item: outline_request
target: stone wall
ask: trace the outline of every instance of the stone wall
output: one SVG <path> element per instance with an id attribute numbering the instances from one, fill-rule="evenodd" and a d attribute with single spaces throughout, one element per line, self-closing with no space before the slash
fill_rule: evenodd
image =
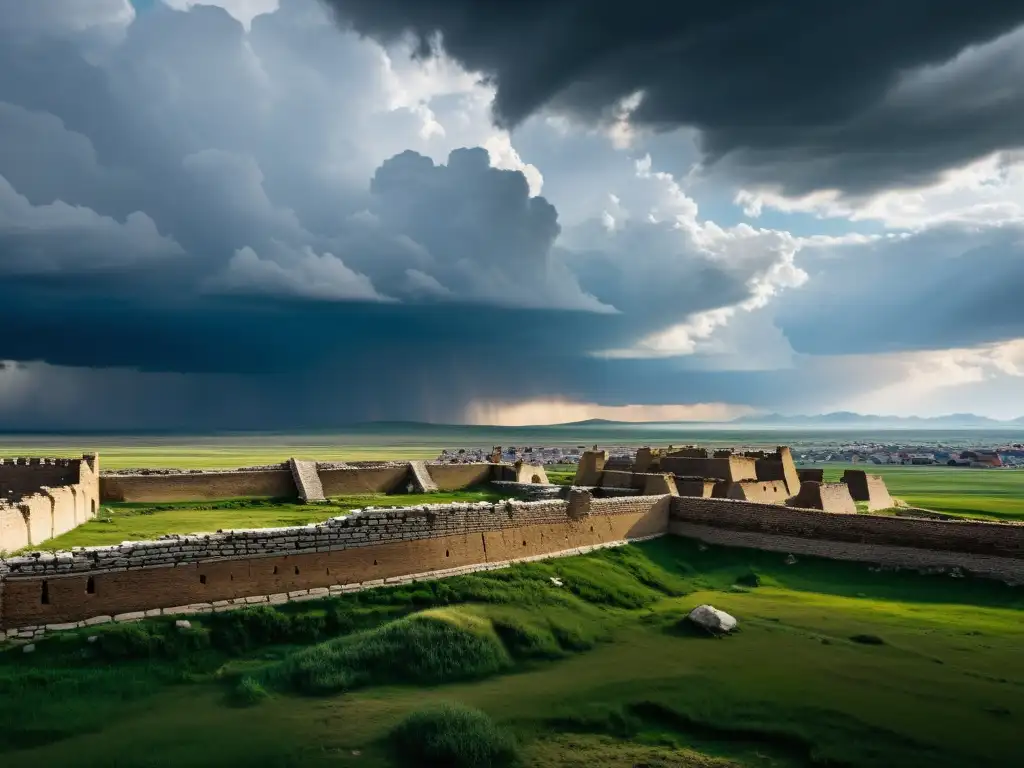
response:
<path id="1" fill-rule="evenodd" d="M 695 458 L 672 456 L 663 457 L 660 461 L 660 471 L 672 473 L 678 476 L 699 477 L 730 481 L 753 480 L 757 479 L 756 464 L 756 458 L 737 455 L 730 455 L 726 457 L 710 458 Z"/>
<path id="2" fill-rule="evenodd" d="M 965 570 L 974 575 L 1001 580 L 1009 584 L 1024 585 L 1024 559 L 888 545 L 867 544 L 732 530 L 703 525 L 673 521 L 670 525 L 669 533 L 718 545 L 759 549 L 793 555 L 822 557 L 830 559 L 869 563 L 886 568 L 902 568 L 928 572 L 934 570 L 951 571 L 955 569 Z"/>
<path id="3" fill-rule="evenodd" d="M 496 471 L 503 466 L 482 462 L 483 463 L 460 464 L 427 463 L 428 472 L 441 491 L 455 490 L 485 483 L 493 479 L 507 479 L 511 481 L 515 480 L 515 471 L 510 471 L 508 477 L 497 478 Z"/>
<path id="4" fill-rule="evenodd" d="M 243 497 L 297 498 L 298 493 L 290 467 L 286 464 L 264 467 L 208 471 L 140 470 L 135 473 L 123 472 L 105 474 L 101 481 L 101 500 L 108 502 L 157 502 L 207 500 Z M 407 492 L 411 479 L 409 462 L 353 463 L 319 462 L 317 468 L 324 494 L 328 497 L 357 494 Z M 440 490 L 456 490 L 497 478 L 496 473 L 499 466 L 509 471 L 509 480 L 516 478 L 512 466 L 486 463 L 462 464 L 426 464 L 428 473 Z"/>
<path id="5" fill-rule="evenodd" d="M 8 552 L 43 543 L 49 539 L 66 532 L 96 515 L 99 501 L 98 458 L 91 454 L 79 459 L 59 459 L 43 458 L 0 460 L 0 552 Z"/>
<path id="6" fill-rule="evenodd" d="M 473 565 L 507 561 L 665 533 L 668 526 L 669 496 L 594 499 L 585 491 L 573 491 L 570 500 L 439 505 L 391 509 L 368 509 L 318 524 L 301 527 L 167 537 L 156 541 L 128 543 L 113 547 L 84 548 L 57 554 L 37 553 L 0 562 L 3 579 L 0 624 L 4 629 L 51 625 L 200 604 L 211 606 L 215 603 L 269 595 L 287 596 L 292 592 L 358 584 Z"/>
<path id="7" fill-rule="evenodd" d="M 738 530 L 841 542 L 912 547 L 925 549 L 1024 559 L 1024 524 L 934 520 L 848 513 L 836 513 L 723 499 L 709 499 L 679 496 L 672 499 L 672 519 L 677 522 L 712 526 L 723 529 Z"/>
<path id="8" fill-rule="evenodd" d="M 230 471 L 154 473 L 140 474 L 106 474 L 101 479 L 101 499 L 105 502 L 161 502 L 206 500 L 248 497 L 296 498 L 297 490 L 290 469 L 284 465 L 279 468 Z"/>
<path id="9" fill-rule="evenodd" d="M 411 482 L 409 462 L 396 462 L 366 467 L 347 466 L 326 468 L 323 464 L 318 469 L 325 495 L 330 496 L 375 493 L 407 492 L 407 487 Z"/>

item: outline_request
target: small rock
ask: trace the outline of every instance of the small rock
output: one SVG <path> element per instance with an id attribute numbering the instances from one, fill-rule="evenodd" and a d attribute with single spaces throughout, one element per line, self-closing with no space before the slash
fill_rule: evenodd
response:
<path id="1" fill-rule="evenodd" d="M 563 582 L 560 578 L 554 577 L 550 577 L 551 582 L 554 586 L 559 587 L 563 586 Z"/>
<path id="2" fill-rule="evenodd" d="M 797 563 L 797 558 L 792 554 L 788 554 L 783 562 L 787 565 L 793 565 Z"/>
<path id="3" fill-rule="evenodd" d="M 692 623 L 712 634 L 717 635 L 727 634 L 737 628 L 738 622 L 732 615 L 706 604 L 695 608 L 688 614 L 687 619 Z"/>
<path id="4" fill-rule="evenodd" d="M 94 635 L 86 637 L 86 642 L 89 643 L 93 643 L 97 642 L 98 638 L 98 636 Z"/>
<path id="5" fill-rule="evenodd" d="M 33 643 L 29 643 L 22 646 L 23 653 L 33 653 L 36 649 L 36 645 Z"/>
<path id="6" fill-rule="evenodd" d="M 175 621 L 175 628 L 186 630 L 191 629 L 192 626 L 190 621 L 181 619 Z"/>

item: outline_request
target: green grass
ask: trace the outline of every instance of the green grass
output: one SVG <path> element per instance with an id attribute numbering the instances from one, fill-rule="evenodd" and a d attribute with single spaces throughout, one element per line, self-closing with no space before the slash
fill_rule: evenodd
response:
<path id="1" fill-rule="evenodd" d="M 82 630 L 43 640 L 34 654 L 0 653 L 0 758 L 11 765 L 64 763 L 79 766 L 391 766 L 417 764 L 394 756 L 390 738 L 413 713 L 452 702 L 484 712 L 491 720 L 429 719 L 418 740 L 445 748 L 476 741 L 477 730 L 515 734 L 525 766 L 811 766 L 1003 766 L 1017 763 L 1024 716 L 1024 591 L 989 581 L 871 570 L 863 565 L 805 558 L 786 566 L 782 554 L 696 545 L 693 541 L 666 538 L 626 548 L 332 599 L 190 618 L 194 627 L 184 633 L 166 620 Z M 738 617 L 741 631 L 720 641 L 679 632 L 675 625 L 694 605 L 707 602 Z"/>
<path id="2" fill-rule="evenodd" d="M 824 467 L 826 481 L 837 482 L 845 469 L 860 469 L 883 476 L 891 495 L 911 505 L 959 516 L 996 520 L 1024 520 L 1024 470 L 995 470 L 938 466 L 896 466 L 861 464 L 828 464 L 818 465 Z"/>
<path id="3" fill-rule="evenodd" d="M 400 722 L 388 736 L 399 758 L 410 764 L 427 768 L 512 768 L 521 764 L 521 757 L 518 745 L 511 734 L 497 726 L 485 712 L 461 705 L 445 703 L 413 712 Z"/>
<path id="4" fill-rule="evenodd" d="M 326 504 L 307 504 L 271 499 L 241 499 L 199 502 L 139 503 L 110 503 L 102 505 L 96 518 L 33 549 L 67 549 L 74 546 L 92 546 L 117 544 L 123 541 L 150 540 L 164 534 L 210 532 L 222 529 L 296 526 L 321 521 L 368 506 L 385 507 L 456 502 L 496 501 L 509 496 L 486 488 L 424 494 L 375 494 L 355 495 L 333 498 Z"/>

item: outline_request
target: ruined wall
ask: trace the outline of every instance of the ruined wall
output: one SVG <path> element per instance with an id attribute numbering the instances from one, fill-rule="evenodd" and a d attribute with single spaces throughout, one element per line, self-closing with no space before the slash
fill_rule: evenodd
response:
<path id="1" fill-rule="evenodd" d="M 868 475 L 864 470 L 845 470 L 841 481 L 848 487 L 851 497 L 856 501 L 867 502 L 868 509 L 872 511 L 893 508 L 893 502 L 883 479 L 880 475 Z"/>
<path id="2" fill-rule="evenodd" d="M 670 524 L 670 533 L 717 545 L 752 548 L 794 555 L 822 557 L 831 559 L 869 563 L 890 568 L 905 568 L 922 571 L 964 569 L 975 575 L 1002 580 L 1010 584 L 1024 585 L 1024 560 L 1014 558 L 944 551 L 911 547 L 847 542 L 726 529 L 717 527 L 675 521 Z"/>
<path id="3" fill-rule="evenodd" d="M 275 497 L 286 498 L 297 497 L 297 490 L 290 470 L 283 466 L 279 469 L 269 469 L 204 472 L 199 473 L 181 472 L 162 474 L 110 474 L 102 476 L 100 483 L 101 500 L 105 502 L 157 502 L 207 500 L 243 497 Z"/>
<path id="4" fill-rule="evenodd" d="M 592 499 L 589 493 L 576 491 L 565 501 L 514 502 L 441 505 L 363 511 L 315 525 L 195 536 L 175 536 L 151 542 L 135 542 L 113 547 L 88 548 L 57 554 L 37 553 L 0 562 L 0 573 L 5 568 L 0 624 L 4 628 L 51 625 L 125 614 L 140 618 L 144 611 L 202 604 L 208 611 L 221 602 L 267 595 L 283 600 L 299 590 L 323 590 L 340 585 L 379 583 L 386 578 L 423 574 L 469 565 L 513 560 L 665 533 L 668 526 L 669 496 Z"/>
<path id="5" fill-rule="evenodd" d="M 721 480 L 736 481 L 757 479 L 756 468 L 756 459 L 737 455 L 731 455 L 727 457 L 709 458 L 696 458 L 668 456 L 662 458 L 660 464 L 660 472 L 670 472 L 679 476 L 690 477 L 694 476 Z"/>
<path id="6" fill-rule="evenodd" d="M 799 468 L 796 470 L 800 482 L 808 481 L 815 482 L 824 482 L 824 470 L 820 468 Z"/>
<path id="7" fill-rule="evenodd" d="M 642 481 L 641 492 L 646 496 L 667 494 L 675 496 L 679 494 L 674 475 L 666 473 L 639 473 L 635 476 Z"/>
<path id="8" fill-rule="evenodd" d="M 405 462 L 384 464 L 368 467 L 318 468 L 325 496 L 334 496 L 355 494 L 405 492 L 411 481 L 409 464 Z"/>
<path id="9" fill-rule="evenodd" d="M 627 470 L 610 470 L 606 469 L 599 473 L 598 480 L 595 485 L 600 487 L 617 488 L 630 488 L 634 487 L 634 472 Z"/>
<path id="10" fill-rule="evenodd" d="M 607 459 L 607 453 L 603 451 L 587 450 L 581 455 L 573 485 L 582 487 L 597 486 L 599 482 L 601 473 L 604 469 Z"/>
<path id="11" fill-rule="evenodd" d="M 677 522 L 713 526 L 717 528 L 864 544 L 891 545 L 1024 559 L 1024 524 L 993 523 L 935 520 L 829 512 L 722 499 L 705 499 L 680 496 L 672 499 L 672 520 Z"/>
<path id="12" fill-rule="evenodd" d="M 786 502 L 791 506 L 807 509 L 814 509 L 837 513 L 856 513 L 856 506 L 847 486 L 843 483 L 820 483 L 808 481 L 802 483 L 798 494 Z"/>
<path id="13" fill-rule="evenodd" d="M 29 458 L 0 459 L 0 497 L 11 495 L 30 495 L 43 486 L 56 487 L 69 485 L 79 482 L 80 474 L 79 466 L 82 460 L 78 459 L 56 459 L 33 457 Z"/>
<path id="14" fill-rule="evenodd" d="M 66 532 L 96 515 L 99 499 L 98 458 L 90 453 L 80 459 L 31 458 L 0 461 L 0 485 L 3 489 L 0 499 L 0 552 L 17 550 L 28 546 L 39 545 L 51 538 Z"/>
<path id="15" fill-rule="evenodd" d="M 733 484 L 737 489 L 737 495 L 728 498 L 738 498 L 748 501 L 763 503 L 780 504 L 784 503 L 790 496 L 787 485 L 784 479 L 766 481 L 743 481 Z"/>
<path id="16" fill-rule="evenodd" d="M 7 551 L 16 551 L 30 545 L 29 528 L 28 518 L 20 506 L 0 502 L 0 552 Z"/>
<path id="17" fill-rule="evenodd" d="M 714 489 L 716 482 L 712 480 L 706 480 L 702 478 L 684 477 L 675 476 L 675 483 L 680 495 L 687 496 L 693 496 L 710 498 L 713 494 Z"/>
<path id="18" fill-rule="evenodd" d="M 104 502 L 149 502 L 207 500 L 243 497 L 294 498 L 299 494 L 287 463 L 278 466 L 224 471 L 219 470 L 198 472 L 168 470 L 141 472 L 137 474 L 121 473 L 103 475 L 101 481 L 101 497 Z M 373 463 L 369 462 L 340 463 L 319 462 L 317 468 L 324 494 L 328 496 L 374 493 L 405 492 L 410 481 L 410 466 L 408 462 Z M 428 473 L 441 490 L 456 490 L 497 478 L 495 465 L 488 463 L 468 464 L 427 464 Z"/>
<path id="19" fill-rule="evenodd" d="M 455 490 L 485 483 L 493 479 L 507 479 L 511 481 L 515 481 L 514 472 L 508 478 L 499 478 L 496 472 L 503 467 L 488 463 L 456 464 L 439 464 L 429 463 L 427 467 L 428 472 L 440 490 L 445 491 Z"/>
<path id="20" fill-rule="evenodd" d="M 536 464 L 530 464 L 523 462 L 516 462 L 514 468 L 516 475 L 516 481 L 522 483 L 534 483 L 548 485 L 549 481 L 546 471 L 542 465 Z"/>

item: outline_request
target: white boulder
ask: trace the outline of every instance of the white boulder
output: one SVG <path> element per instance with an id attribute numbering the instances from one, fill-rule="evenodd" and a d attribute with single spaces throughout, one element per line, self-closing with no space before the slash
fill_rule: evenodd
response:
<path id="1" fill-rule="evenodd" d="M 734 630 L 738 624 L 737 620 L 731 615 L 706 604 L 694 608 L 688 615 L 688 620 L 708 632 L 717 635 L 726 634 Z"/>
<path id="2" fill-rule="evenodd" d="M 563 582 L 560 578 L 554 577 L 550 577 L 551 582 L 554 586 L 559 587 L 563 586 Z"/>
<path id="3" fill-rule="evenodd" d="M 36 646 L 32 643 L 28 643 L 22 647 L 23 653 L 32 653 L 36 650 Z"/>
<path id="4" fill-rule="evenodd" d="M 186 630 L 191 629 L 191 622 L 183 619 L 175 620 L 175 628 Z"/>

